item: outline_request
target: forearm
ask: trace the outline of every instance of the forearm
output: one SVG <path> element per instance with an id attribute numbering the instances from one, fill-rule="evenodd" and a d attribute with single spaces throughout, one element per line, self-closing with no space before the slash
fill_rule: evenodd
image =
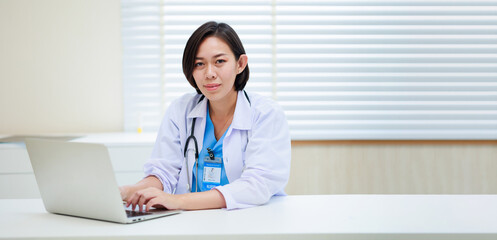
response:
<path id="1" fill-rule="evenodd" d="M 226 203 L 224 197 L 217 189 L 214 189 L 204 192 L 189 193 L 180 195 L 178 195 L 180 198 L 180 209 L 189 210 L 212 209 L 226 208 Z"/>
<path id="2" fill-rule="evenodd" d="M 135 186 L 139 189 L 144 189 L 150 187 L 158 188 L 158 189 L 162 190 L 163 188 L 161 181 L 156 177 L 154 176 L 147 176 L 147 177 L 141 180 L 133 186 Z"/>

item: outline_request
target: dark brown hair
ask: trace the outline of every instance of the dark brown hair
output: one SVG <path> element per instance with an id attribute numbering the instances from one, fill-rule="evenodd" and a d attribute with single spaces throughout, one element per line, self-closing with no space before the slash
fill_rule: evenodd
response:
<path id="1" fill-rule="evenodd" d="M 227 23 L 219 23 L 212 21 L 202 24 L 197 30 L 195 30 L 188 40 L 184 50 L 182 62 L 183 72 L 189 83 L 196 89 L 197 93 L 201 94 L 201 93 L 193 77 L 193 73 L 197 52 L 200 44 L 208 37 L 214 36 L 224 41 L 229 46 L 235 57 L 236 61 L 238 61 L 241 54 L 246 54 L 241 41 L 235 31 Z M 244 70 L 236 76 L 234 85 L 236 91 L 243 90 L 249 78 L 249 70 L 248 63 Z"/>

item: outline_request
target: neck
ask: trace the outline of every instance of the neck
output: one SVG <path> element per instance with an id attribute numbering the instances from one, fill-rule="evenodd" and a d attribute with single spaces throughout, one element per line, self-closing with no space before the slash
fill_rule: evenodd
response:
<path id="1" fill-rule="evenodd" d="M 209 109 L 211 117 L 214 117 L 218 119 L 225 118 L 229 117 L 233 115 L 235 110 L 238 92 L 236 91 L 235 90 L 234 94 L 230 94 L 227 98 L 222 101 L 209 101 Z"/>

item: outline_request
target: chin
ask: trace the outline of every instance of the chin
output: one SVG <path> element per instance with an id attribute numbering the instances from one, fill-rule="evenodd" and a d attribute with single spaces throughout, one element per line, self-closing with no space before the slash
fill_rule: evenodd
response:
<path id="1" fill-rule="evenodd" d="M 217 92 L 208 92 L 205 94 L 204 94 L 206 97 L 207 98 L 211 101 L 217 101 L 222 99 L 226 97 L 228 94 L 225 93 L 220 91 L 215 91 Z"/>
<path id="2" fill-rule="evenodd" d="M 211 91 L 203 90 L 205 91 L 201 91 L 204 96 L 210 100 L 212 100 L 212 99 L 217 97 L 215 96 L 219 94 L 216 92 L 209 92 Z"/>
<path id="3" fill-rule="evenodd" d="M 205 98 L 208 98 L 210 102 L 211 100 L 211 102 L 219 100 L 220 98 L 217 94 L 209 93 L 207 95 L 203 94 L 207 97 Z"/>

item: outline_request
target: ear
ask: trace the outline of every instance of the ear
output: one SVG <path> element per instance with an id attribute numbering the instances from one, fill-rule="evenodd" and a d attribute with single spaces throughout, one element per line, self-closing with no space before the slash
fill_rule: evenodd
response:
<path id="1" fill-rule="evenodd" d="M 248 61 L 248 58 L 246 54 L 241 54 L 239 58 L 237 64 L 237 74 L 240 74 L 244 70 L 247 65 Z"/>

